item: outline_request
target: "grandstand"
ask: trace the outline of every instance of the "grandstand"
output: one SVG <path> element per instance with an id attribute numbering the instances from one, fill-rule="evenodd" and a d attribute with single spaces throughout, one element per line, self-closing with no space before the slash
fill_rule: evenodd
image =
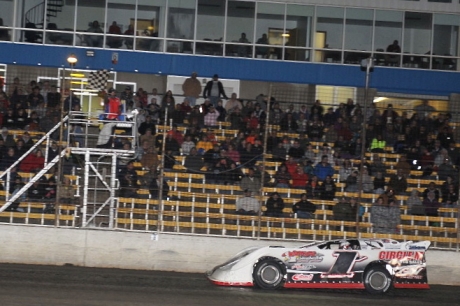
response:
<path id="1" fill-rule="evenodd" d="M 346 192 L 344 183 L 338 182 L 334 200 L 309 199 L 317 208 L 312 219 L 301 219 L 294 214 L 291 208 L 305 190 L 273 186 L 264 186 L 261 193 L 256 197 L 262 204 L 262 212 L 260 216 L 243 216 L 235 213 L 235 201 L 244 194 L 238 182 L 231 184 L 207 183 L 207 172 L 191 173 L 184 167 L 185 155 L 175 156 L 176 163 L 171 171 L 162 172 L 168 188 L 167 197 L 152 198 L 150 190 L 139 188 L 136 196 L 128 198 L 119 196 L 119 188 L 115 184 L 109 188 L 110 204 L 90 201 L 91 197 L 99 198 L 108 195 L 95 182 L 98 177 L 105 176 L 103 181 L 112 182 L 111 173 L 95 171 L 92 177 L 81 168 L 93 168 L 92 164 L 93 154 L 116 158 L 126 154 L 134 159 L 134 152 L 119 152 L 112 154 L 103 149 L 74 147 L 70 144 L 67 154 L 78 155 L 87 155 L 87 166 L 74 164 L 73 173 L 65 175 L 71 182 L 75 197 L 81 199 L 72 204 L 60 203 L 56 201 L 55 209 L 50 213 L 45 210 L 47 203 L 34 202 L 22 197 L 17 211 L 8 211 L 3 206 L 0 215 L 0 222 L 4 223 L 48 226 L 75 227 L 95 226 L 105 228 L 159 232 L 175 232 L 196 234 L 259 238 L 301 240 L 321 240 L 351 237 L 391 237 L 398 240 L 431 240 L 435 247 L 452 249 L 456 246 L 458 234 L 458 208 L 439 208 L 439 216 L 422 216 L 412 215 L 406 203 L 408 195 L 397 196 L 402 221 L 391 233 L 385 234 L 374 233 L 371 218 L 371 207 L 380 195 L 372 192 Z M 335 219 L 333 209 L 342 196 L 359 198 L 364 210 L 361 222 L 339 220 Z M 264 204 L 272 192 L 278 192 L 285 202 L 283 217 L 269 217 L 264 215 Z M 433 179 L 440 187 L 443 182 L 436 180 L 437 173 L 431 173 L 432 179 L 421 178 L 421 171 L 412 170 L 408 179 L 408 191 L 415 189 L 423 192 Z M 393 148 L 387 148 L 384 153 L 376 153 L 382 158 L 389 174 L 396 172 L 395 166 L 402 154 L 394 154 Z M 265 169 L 272 182 L 283 161 L 265 161 Z M 219 130 L 223 141 L 227 135 L 234 137 L 238 131 L 225 129 L 225 122 Z M 140 162 L 135 162 L 134 166 L 139 179 L 148 172 Z M 6 189 L 0 194 L 8 205 L 16 201 Z M 37 179 L 35 173 L 18 173 L 27 183 Z M 159 139 L 169 130 L 169 126 L 158 126 L 157 135 Z M 19 138 L 23 131 L 10 129 L 9 133 Z M 34 138 L 46 138 L 50 134 L 32 133 Z M 317 153 L 323 142 L 311 142 Z M 334 166 L 334 178 L 338 181 L 339 166 Z M 10 169 L 2 173 L 5 186 Z M 361 160 L 353 159 L 352 164 L 359 168 Z M 299 134 L 289 133 L 290 139 L 300 138 Z M 372 166 L 373 154 L 366 153 Z M 273 160 L 273 154 L 266 154 L 266 160 Z M 98 128 L 89 126 L 94 121 L 88 121 L 89 130 Z M 114 130 L 114 135 L 124 134 L 119 130 Z M 186 134 L 186 128 L 181 126 L 180 131 Z M 47 143 L 41 146 L 45 149 L 51 144 Z M 44 173 L 45 178 L 54 174 Z M 89 146 L 91 135 L 87 135 Z M 329 143 L 330 147 L 334 148 L 334 143 Z M 281 132 L 277 133 L 281 136 L 286 136 Z M 158 155 L 160 161 L 164 155 Z M 257 164 L 264 164 L 261 159 Z M 98 187 L 91 188 L 91 183 Z M 133 139 L 130 134 L 127 139 Z"/>

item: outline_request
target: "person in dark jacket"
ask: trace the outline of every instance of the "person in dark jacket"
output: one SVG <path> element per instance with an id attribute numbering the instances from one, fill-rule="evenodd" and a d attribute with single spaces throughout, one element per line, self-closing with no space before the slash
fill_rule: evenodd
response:
<path id="1" fill-rule="evenodd" d="M 283 217 L 283 213 L 284 205 L 285 207 L 284 201 L 279 195 L 276 191 L 267 199 L 266 206 L 267 209 L 265 213 L 266 216 L 277 217 Z"/>
<path id="2" fill-rule="evenodd" d="M 354 221 L 355 219 L 355 214 L 353 214 L 353 210 L 350 203 L 347 199 L 346 197 L 342 197 L 341 199 L 340 197 L 339 203 L 335 204 L 333 208 L 333 212 L 334 220 L 341 221 Z"/>
<path id="3" fill-rule="evenodd" d="M 301 194 L 301 200 L 294 204 L 292 208 L 293 212 L 296 214 L 298 218 L 304 218 L 309 219 L 314 218 L 314 213 L 316 210 L 316 206 L 311 202 L 307 200 L 307 195 L 308 194 L 305 193 Z"/>
<path id="4" fill-rule="evenodd" d="M 222 84 L 218 79 L 219 78 L 217 74 L 215 74 L 212 80 L 208 82 L 207 83 L 203 92 L 203 95 L 204 99 L 210 98 L 208 99 L 211 101 L 212 105 L 217 106 L 217 103 L 221 97 L 221 96 L 225 98 L 225 99 L 229 99 L 228 98 L 225 93 L 224 88 Z"/>
<path id="5" fill-rule="evenodd" d="M 336 190 L 337 188 L 335 183 L 330 175 L 328 175 L 325 180 L 321 183 L 320 188 L 320 199 L 325 200 L 333 200 L 335 197 Z"/>

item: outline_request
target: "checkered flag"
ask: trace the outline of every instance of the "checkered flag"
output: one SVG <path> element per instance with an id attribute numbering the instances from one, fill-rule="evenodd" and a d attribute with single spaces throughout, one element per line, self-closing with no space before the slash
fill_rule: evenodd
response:
<path id="1" fill-rule="evenodd" d="M 107 83 L 109 76 L 110 72 L 106 70 L 97 70 L 99 71 L 94 71 L 90 72 L 87 88 L 88 89 L 90 89 L 102 91 L 106 89 Z"/>

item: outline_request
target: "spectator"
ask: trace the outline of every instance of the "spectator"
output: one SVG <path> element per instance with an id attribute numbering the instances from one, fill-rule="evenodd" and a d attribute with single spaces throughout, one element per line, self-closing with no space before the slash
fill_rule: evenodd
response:
<path id="1" fill-rule="evenodd" d="M 16 162 L 18 157 L 14 148 L 13 147 L 9 147 L 6 155 L 4 155 L 0 162 L 0 170 L 4 171 L 8 169 L 14 162 Z"/>
<path id="2" fill-rule="evenodd" d="M 364 166 L 362 172 L 362 173 L 358 178 L 358 184 L 359 184 L 361 180 L 362 186 L 362 188 L 363 192 L 367 193 L 371 193 L 373 191 L 374 187 L 373 182 L 373 178 L 369 175 L 368 170 L 368 168 Z"/>
<path id="3" fill-rule="evenodd" d="M 353 211 L 349 201 L 347 201 L 347 198 L 343 196 L 339 200 L 339 202 L 334 205 L 332 210 L 333 212 L 333 216 L 334 220 L 339 221 L 355 221 L 355 216 L 353 213 Z"/>
<path id="4" fill-rule="evenodd" d="M 198 154 L 198 153 L 195 147 L 194 147 L 190 149 L 190 154 L 185 157 L 184 162 L 184 167 L 186 168 L 187 172 L 196 173 L 200 173 L 201 170 L 204 166 L 204 162 L 202 156 Z"/>
<path id="5" fill-rule="evenodd" d="M 297 132 L 297 131 L 299 127 L 292 113 L 287 113 L 286 116 L 283 117 L 280 122 L 280 130 L 284 132 L 293 133 Z"/>
<path id="6" fill-rule="evenodd" d="M 38 202 L 43 201 L 43 198 L 45 194 L 45 188 L 46 178 L 42 177 L 43 179 L 38 180 L 33 183 L 29 188 L 27 191 L 27 199 L 32 202 Z"/>
<path id="7" fill-rule="evenodd" d="M 137 181 L 138 183 L 138 178 L 137 173 L 134 168 L 134 163 L 131 161 L 126 164 L 125 169 L 120 170 L 118 177 L 119 178 L 120 186 L 120 196 L 130 198 L 137 198 L 137 191 L 139 187 Z"/>
<path id="8" fill-rule="evenodd" d="M 13 196 L 17 194 L 24 186 L 25 185 L 22 180 L 22 177 L 18 175 L 13 175 L 15 176 L 11 178 L 10 189 L 11 196 Z M 22 195 L 5 210 L 10 211 L 12 211 L 23 212 L 23 208 L 19 208 L 20 203 L 26 199 L 26 193 Z"/>
<path id="9" fill-rule="evenodd" d="M 384 153 L 385 151 L 386 142 L 387 141 L 383 140 L 382 135 L 378 134 L 373 139 L 370 148 L 371 152 L 378 153 Z"/>
<path id="10" fill-rule="evenodd" d="M 350 204 L 352 209 L 352 213 L 353 213 L 355 219 L 353 221 L 357 220 L 356 219 L 356 214 L 358 215 L 358 219 L 361 223 L 365 210 L 365 208 L 357 202 L 357 198 L 355 197 L 351 197 L 350 200 Z"/>
<path id="11" fill-rule="evenodd" d="M 383 176 L 382 172 L 376 172 L 374 178 L 373 183 L 374 193 L 377 194 L 383 194 L 385 190 L 385 186 L 386 184 L 385 179 Z"/>
<path id="12" fill-rule="evenodd" d="M 234 112 L 238 109 L 241 111 L 243 108 L 243 106 L 241 102 L 237 99 L 237 95 L 236 93 L 232 93 L 231 97 L 227 102 L 225 106 L 227 113 L 231 114 Z"/>
<path id="13" fill-rule="evenodd" d="M 395 194 L 402 195 L 404 195 L 406 191 L 408 184 L 406 179 L 404 175 L 403 176 L 403 172 L 400 168 L 396 170 L 396 174 L 391 175 L 388 183 L 388 187 L 393 190 L 394 190 Z"/>
<path id="14" fill-rule="evenodd" d="M 258 193 L 261 187 L 261 182 L 259 178 L 255 177 L 253 168 L 248 168 L 247 173 L 247 175 L 243 177 L 240 183 L 240 187 L 242 191 L 247 189 L 253 193 L 254 194 Z"/>
<path id="15" fill-rule="evenodd" d="M 389 233 L 397 233 L 398 227 L 400 225 L 401 221 L 400 213 L 400 209 L 398 205 L 395 200 L 391 200 L 389 201 L 388 210 L 388 214 L 387 218 L 388 218 Z"/>
<path id="16" fill-rule="evenodd" d="M 390 201 L 394 201 L 393 200 L 396 202 L 397 200 L 393 189 L 389 188 L 380 196 L 383 198 L 383 199 L 385 206 L 388 206 Z"/>
<path id="17" fill-rule="evenodd" d="M 300 201 L 297 202 L 293 205 L 292 210 L 295 215 L 299 218 L 312 219 L 314 219 L 314 214 L 316 210 L 316 206 L 311 202 L 307 200 L 307 195 L 308 194 L 304 193 L 300 195 Z"/>
<path id="18" fill-rule="evenodd" d="M 315 175 L 311 177 L 311 178 L 308 182 L 306 187 L 307 195 L 311 198 L 315 199 L 319 199 L 321 194 L 321 188 L 318 177 Z"/>
<path id="19" fill-rule="evenodd" d="M 227 153 L 228 158 L 230 158 L 234 163 L 239 164 L 240 162 L 240 153 L 236 150 L 234 145 L 231 142 L 228 146 Z"/>
<path id="20" fill-rule="evenodd" d="M 304 174 L 303 167 L 301 166 L 297 166 L 296 170 L 291 176 L 292 182 L 291 187 L 297 189 L 306 189 L 307 183 L 309 179 L 308 175 L 305 172 Z"/>
<path id="21" fill-rule="evenodd" d="M 396 163 L 395 168 L 396 169 L 398 170 L 399 168 L 401 171 L 401 175 L 402 175 L 406 178 L 408 178 L 410 175 L 411 169 L 411 165 L 407 162 L 407 158 L 405 154 L 401 155 L 400 160 Z"/>
<path id="22" fill-rule="evenodd" d="M 3 127 L 0 136 L 0 140 L 3 140 L 5 146 L 8 147 L 12 147 L 16 144 L 14 139 L 12 135 L 10 135 L 7 128 L 5 127 Z"/>
<path id="23" fill-rule="evenodd" d="M 76 202 L 74 186 L 72 186 L 70 178 L 65 176 L 63 179 L 63 181 L 60 186 L 59 202 L 61 203 L 68 204 L 76 204 Z"/>
<path id="24" fill-rule="evenodd" d="M 341 166 L 339 168 L 339 178 L 340 182 L 345 182 L 348 177 L 354 170 L 354 169 L 351 163 L 350 159 L 344 159 Z"/>
<path id="25" fill-rule="evenodd" d="M 449 189 L 449 185 L 451 185 L 451 184 L 455 186 L 455 188 L 458 188 L 458 182 L 453 179 L 453 176 L 447 176 L 446 179 L 446 181 L 442 184 L 441 189 L 441 194 L 443 195 L 447 193 L 448 193 Z"/>
<path id="26" fill-rule="evenodd" d="M 274 177 L 275 179 L 275 187 L 280 188 L 289 188 L 290 181 L 291 179 L 291 175 L 287 170 L 286 164 L 285 166 L 284 164 L 280 166 Z"/>
<path id="27" fill-rule="evenodd" d="M 147 129 L 144 134 L 140 136 L 140 142 L 141 146 L 142 146 L 146 145 L 148 149 L 148 147 L 155 147 L 156 143 L 156 139 L 154 135 L 153 136 L 152 131 L 151 129 Z"/>
<path id="28" fill-rule="evenodd" d="M 171 150 L 166 150 L 166 154 L 164 156 L 164 170 L 167 171 L 173 171 L 174 167 L 176 164 L 177 163 L 175 158 Z"/>
<path id="29" fill-rule="evenodd" d="M 219 100 L 215 109 L 217 110 L 215 111 L 219 114 L 217 118 L 217 122 L 225 122 L 227 117 L 227 112 L 226 110 L 223 106 L 223 101 L 221 100 Z"/>
<path id="30" fill-rule="evenodd" d="M 335 195 L 337 188 L 331 176 L 328 175 L 324 181 L 322 183 L 320 187 L 320 198 L 323 200 L 333 200 L 335 197 Z"/>
<path id="31" fill-rule="evenodd" d="M 218 144 L 214 144 L 212 149 L 209 150 L 205 152 L 203 156 L 205 164 L 205 165 L 209 166 L 213 166 L 221 157 L 221 149 L 219 145 Z"/>
<path id="32" fill-rule="evenodd" d="M 433 192 L 435 197 L 438 202 L 440 198 L 440 192 L 438 188 L 436 186 L 435 182 L 430 182 L 428 188 L 425 189 L 423 193 L 423 199 L 425 199 L 427 198 L 429 193 L 432 192 Z"/>
<path id="33" fill-rule="evenodd" d="M 195 106 L 196 105 L 196 101 L 199 97 L 201 93 L 202 89 L 201 87 L 201 83 L 197 78 L 197 74 L 196 72 L 192 72 L 191 77 L 186 79 L 182 85 L 183 95 L 184 93 L 185 98 L 189 101 L 191 106 Z"/>
<path id="34" fill-rule="evenodd" d="M 40 87 L 38 86 L 34 86 L 33 89 L 32 93 L 27 97 L 27 102 L 29 106 L 29 108 L 34 109 L 39 105 L 39 104 L 44 102 L 44 98 L 40 92 Z"/>
<path id="35" fill-rule="evenodd" d="M 235 108 L 230 114 L 227 121 L 229 121 L 231 125 L 230 128 L 232 129 L 241 130 L 244 126 L 244 118 L 239 108 Z"/>
<path id="36" fill-rule="evenodd" d="M 158 159 L 158 153 L 154 147 L 149 147 L 146 153 L 142 155 L 140 162 L 143 168 L 147 170 L 153 169 L 156 171 L 160 163 Z"/>
<path id="37" fill-rule="evenodd" d="M 27 157 L 22 160 L 19 167 L 20 171 L 29 173 L 35 170 L 39 169 L 43 169 L 45 161 L 45 158 L 44 158 L 41 150 L 37 150 L 34 152 L 30 153 Z"/>
<path id="38" fill-rule="evenodd" d="M 184 155 L 189 155 L 192 148 L 195 148 L 195 144 L 192 140 L 192 138 L 190 135 L 186 135 L 185 137 L 185 141 L 182 143 L 181 148 L 181 153 Z"/>
<path id="39" fill-rule="evenodd" d="M 183 145 L 182 144 L 184 140 L 184 136 L 182 132 L 178 130 L 178 128 L 176 124 L 175 123 L 172 127 L 172 128 L 169 132 L 168 130 L 168 134 L 171 134 L 173 138 L 177 141 L 179 145 Z"/>
<path id="40" fill-rule="evenodd" d="M 304 155 L 304 158 L 309 160 L 313 163 L 315 162 L 317 158 L 316 159 L 316 154 L 313 150 L 313 146 L 310 144 L 307 145 Z"/>
<path id="41" fill-rule="evenodd" d="M 207 135 L 203 135 L 196 145 L 196 147 L 198 154 L 202 155 L 206 152 L 213 148 L 213 146 L 212 142 L 208 139 Z"/>
<path id="42" fill-rule="evenodd" d="M 389 212 L 388 205 L 384 205 L 384 199 L 380 196 L 374 203 L 371 208 L 370 216 L 370 220 L 372 224 L 374 233 L 382 233 L 384 234 L 393 233 L 392 224 L 389 219 Z"/>
<path id="43" fill-rule="evenodd" d="M 175 156 L 178 156 L 180 153 L 180 145 L 177 140 L 173 137 L 173 134 L 168 133 L 166 138 L 165 141 L 164 148 L 165 146 L 165 151 L 171 151 L 171 154 Z"/>
<path id="44" fill-rule="evenodd" d="M 85 41 L 88 47 L 102 47 L 103 36 L 95 35 L 86 35 L 85 37 Z M 90 27 L 91 28 L 88 28 L 87 32 L 94 33 L 103 33 L 103 31 L 100 26 L 98 21 L 94 20 L 96 21 L 93 21 Z"/>
<path id="45" fill-rule="evenodd" d="M 263 186 L 268 186 L 270 185 L 271 177 L 269 173 L 265 170 L 265 166 L 263 164 L 259 164 L 255 166 L 254 171 L 254 176 L 260 180 L 261 182 L 262 180 L 262 173 L 263 175 Z"/>
<path id="46" fill-rule="evenodd" d="M 427 100 L 422 100 L 422 104 L 418 105 L 419 106 L 414 107 L 414 111 L 421 117 L 431 117 L 431 114 L 437 110 L 432 106 L 429 105 L 429 101 Z"/>
<path id="47" fill-rule="evenodd" d="M 265 213 L 266 216 L 275 217 L 283 217 L 283 213 L 284 205 L 285 207 L 284 201 L 279 195 L 277 192 L 273 192 L 267 200 L 266 203 L 266 207 L 267 209 Z"/>
<path id="48" fill-rule="evenodd" d="M 296 162 L 298 162 L 302 159 L 305 154 L 305 152 L 300 146 L 299 140 L 295 138 L 293 146 L 289 148 L 288 154 L 291 158 L 292 156 Z"/>
<path id="49" fill-rule="evenodd" d="M 45 208 L 45 214 L 46 212 L 50 213 L 50 209 L 53 205 L 55 202 L 57 189 L 56 188 L 56 177 L 53 175 L 47 179 L 45 187 L 45 191 L 44 200 L 47 204 Z"/>
<path id="50" fill-rule="evenodd" d="M 258 156 L 256 150 L 253 149 L 253 145 L 250 143 L 246 143 L 245 148 L 241 151 L 240 152 L 240 157 L 241 165 L 247 167 L 253 167 L 260 156 Z"/>
<path id="51" fill-rule="evenodd" d="M 451 183 L 448 187 L 448 191 L 442 194 L 442 202 L 441 206 L 444 208 L 456 208 L 458 203 L 459 196 L 458 195 L 458 189 L 452 184 Z M 449 217 L 450 213 L 443 213 L 442 216 L 447 217 Z"/>
<path id="52" fill-rule="evenodd" d="M 210 106 L 209 109 L 209 110 L 204 117 L 204 123 L 205 127 L 212 128 L 216 128 L 218 125 L 217 120 L 220 115 L 220 114 L 216 109 L 214 106 Z"/>
<path id="53" fill-rule="evenodd" d="M 438 175 L 438 179 L 441 180 L 446 180 L 448 176 L 452 176 L 450 177 L 457 176 L 457 170 L 456 170 L 451 163 L 449 158 L 448 157 L 443 159 L 445 160 L 439 165 L 437 173 Z"/>
<path id="54" fill-rule="evenodd" d="M 252 198 L 252 193 L 249 189 L 245 189 L 244 192 L 244 196 L 236 200 L 236 214 L 243 215 L 254 215 L 252 216 L 258 215 L 260 208 L 260 204 L 258 200 L 253 197 Z"/>
<path id="55" fill-rule="evenodd" d="M 423 216 L 425 215 L 425 208 L 423 205 L 423 203 L 420 198 L 418 190 L 414 188 L 412 190 L 410 195 L 406 201 L 406 204 L 408 211 L 409 214 Z"/>
<path id="56" fill-rule="evenodd" d="M 328 161 L 328 156 L 326 155 L 322 155 L 321 162 L 316 165 L 315 170 L 315 175 L 318 176 L 319 180 L 324 180 L 328 175 L 333 176 L 334 174 L 334 169 Z"/>
<path id="57" fill-rule="evenodd" d="M 357 192 L 358 190 L 358 171 L 353 171 L 347 178 L 345 182 L 345 191 L 350 192 Z"/>
<path id="58" fill-rule="evenodd" d="M 145 117 L 145 121 L 140 124 L 138 130 L 138 131 L 141 136 L 146 134 L 147 130 L 150 130 L 151 135 L 155 135 L 155 131 L 156 129 L 155 124 L 153 121 L 152 116 L 148 115 Z"/>
<path id="59" fill-rule="evenodd" d="M 218 101 L 221 97 L 221 96 L 225 98 L 225 99 L 229 99 L 228 98 L 225 93 L 224 88 L 221 82 L 217 79 L 220 77 L 216 74 L 215 73 L 212 80 L 208 82 L 207 83 L 203 92 L 203 96 L 205 100 L 209 97 L 210 101 L 212 105 L 216 106 Z"/>
<path id="60" fill-rule="evenodd" d="M 423 200 L 423 205 L 425 209 L 426 216 L 433 217 L 437 217 L 438 215 L 438 210 L 440 206 L 441 206 L 436 197 L 436 196 L 435 192 L 431 191 L 427 193 L 427 197 Z"/>

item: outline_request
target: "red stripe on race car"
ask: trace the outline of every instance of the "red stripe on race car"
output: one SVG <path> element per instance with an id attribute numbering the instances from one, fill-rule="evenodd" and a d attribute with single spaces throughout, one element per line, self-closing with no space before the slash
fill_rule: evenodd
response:
<path id="1" fill-rule="evenodd" d="M 364 287 L 363 283 L 285 283 L 284 286 L 286 288 L 307 288 L 326 289 L 364 289 Z"/>
<path id="2" fill-rule="evenodd" d="M 394 288 L 401 289 L 430 289 L 430 286 L 427 284 L 406 283 L 405 283 L 394 283 Z"/>
<path id="3" fill-rule="evenodd" d="M 210 282 L 216 285 L 221 286 L 230 286 L 247 287 L 252 287 L 253 285 L 253 283 L 251 282 L 227 282 L 212 280 L 210 280 Z"/>

